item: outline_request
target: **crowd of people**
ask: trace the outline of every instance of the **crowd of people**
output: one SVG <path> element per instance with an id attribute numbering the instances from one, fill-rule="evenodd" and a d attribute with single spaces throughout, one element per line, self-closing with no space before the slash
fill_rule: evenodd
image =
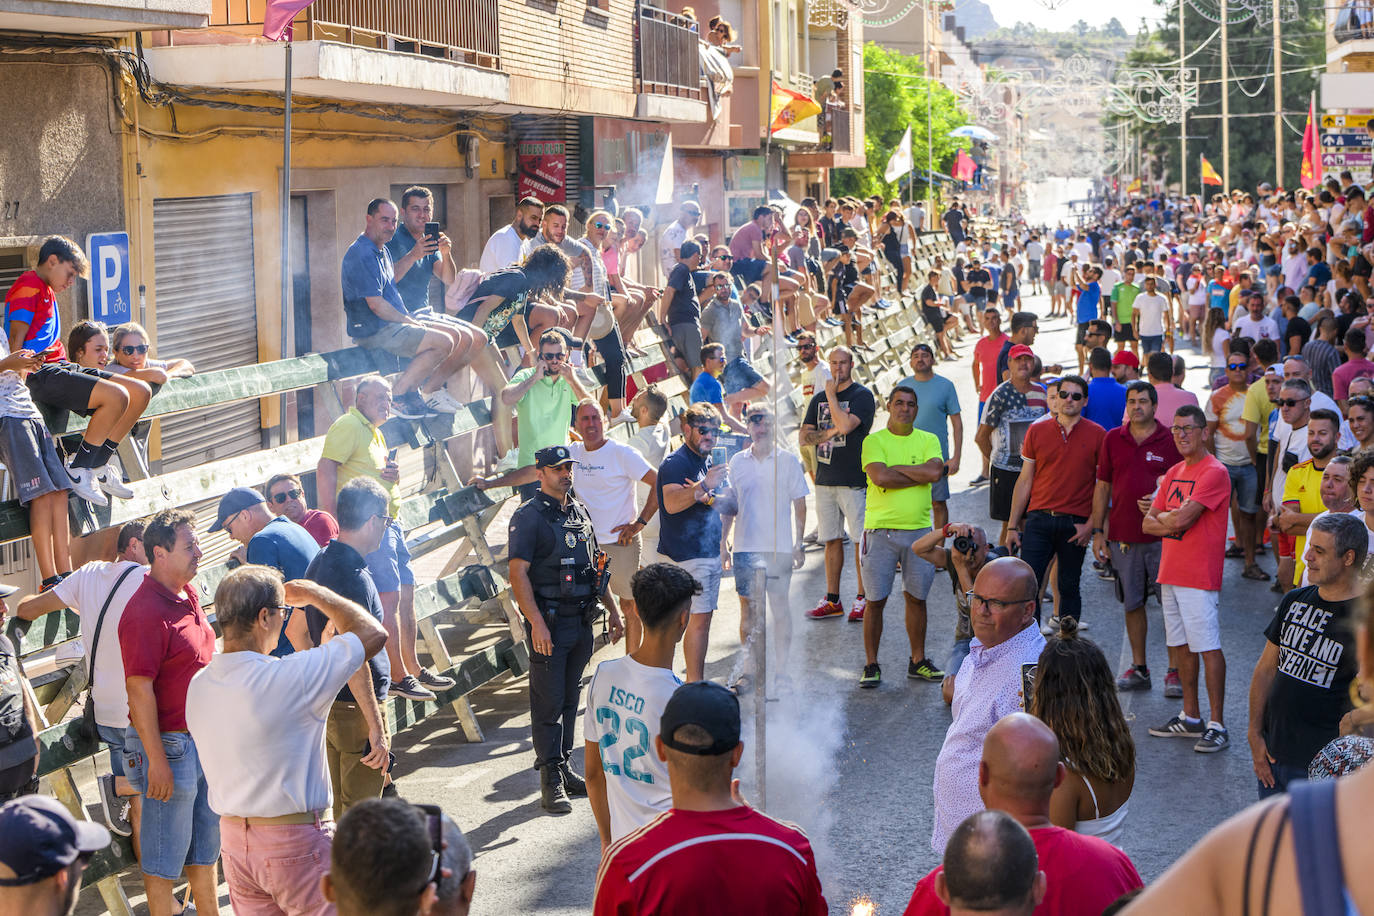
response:
<path id="1" fill-rule="evenodd" d="M 479 268 L 459 268 L 425 187 L 372 201 L 340 268 L 348 334 L 357 345 L 403 358 L 400 374 L 357 379 L 351 407 L 328 428 L 312 484 L 288 473 L 223 495 L 212 527 L 240 545 L 212 598 L 220 644 L 194 584 L 202 556 L 193 513 L 178 508 L 121 526 L 110 555 L 71 569 L 65 491 L 120 493 L 110 457 L 161 385 L 194 367 L 150 359 L 145 329 L 79 323 L 62 346 L 54 299 L 86 266 L 73 242 L 52 238 L 6 299 L 7 350 L 0 364 L 0 454 L 29 510 L 44 587 L 15 608 L 22 621 L 72 607 L 90 665 L 93 724 L 112 754 L 99 794 L 110 831 L 133 836 L 152 914 L 179 913 L 173 887 L 185 877 L 195 906 L 212 913 L 221 862 L 235 912 L 463 913 L 476 879 L 462 833 L 437 809 L 398 800 L 386 699 L 441 700 L 455 681 L 419 662 L 414 573 L 397 513 L 401 468 L 380 427 L 457 411 L 465 368 L 491 391 L 494 452 L 472 486 L 518 488 L 506 545 L 511 591 L 528 639 L 531 743 L 543 810 L 566 815 L 585 796 L 602 843 L 595 913 L 684 912 L 706 872 L 730 887 L 731 911 L 825 913 L 826 903 L 806 835 L 748 805 L 731 775 L 742 757 L 740 695 L 785 688 L 796 622 L 844 617 L 863 626 L 858 688 L 879 689 L 884 610 L 900 581 L 909 679 L 938 685 L 952 718 L 933 771 L 933 848 L 944 864 L 916 884 L 907 912 L 1107 912 L 1128 904 L 1143 882 L 1122 849 L 1138 757 L 1117 693 L 1154 689 L 1146 638 L 1148 599 L 1159 601 L 1168 650 L 1162 694 L 1182 707 L 1147 731 L 1211 755 L 1229 748 L 1220 595 L 1229 576 L 1273 582 L 1276 607 L 1251 677 L 1247 738 L 1260 797 L 1285 796 L 1223 825 L 1136 902 L 1216 898 L 1207 910 L 1240 912 L 1225 874 L 1259 867 L 1234 855 L 1237 836 L 1266 837 L 1272 900 L 1297 899 L 1313 809 L 1331 805 L 1331 790 L 1303 783 L 1356 769 L 1374 752 L 1364 690 L 1374 681 L 1364 597 L 1374 544 L 1374 366 L 1366 357 L 1374 220 L 1357 185 L 1339 183 L 1308 200 L 1262 187 L 1209 201 L 1150 199 L 1104 208 L 1081 230 L 1010 225 L 980 235 L 957 200 L 940 219 L 958 251 L 934 262 L 919 293 L 907 287 L 926 211 L 880 200 L 803 200 L 791 215 L 763 205 L 726 240 L 701 232 L 702 206 L 685 199 L 651 239 L 643 211 L 589 211 L 575 240 L 567 208 L 527 198 L 485 245 Z M 1 753 L 0 894 L 67 905 L 89 855 L 109 838 L 34 795 L 37 756 Z M 972 352 L 976 445 L 995 531 L 950 516 L 950 480 L 963 466 L 965 432 L 957 384 L 935 370 L 964 334 L 979 335 Z M 858 381 L 865 320 L 900 302 L 919 306 L 928 330 L 909 350 L 910 374 L 881 392 Z M 731 580 L 741 608 L 739 643 L 750 647 L 761 607 L 769 612 L 770 684 L 706 678 L 713 617 Z M 1113 581 L 1133 662 L 1120 674 L 1086 635 L 1082 576 Z M 679 411 L 657 387 L 629 390 L 635 330 L 657 326 L 690 393 Z M 766 374 L 753 349 L 776 325 L 796 354 L 804 397 L 799 415 L 779 415 L 770 394 L 792 384 L 784 367 Z M 1041 320 L 1076 323 L 1077 373 L 1045 362 L 1034 348 Z M 927 601 L 939 572 L 947 574 L 958 613 L 953 633 L 927 633 Z M 822 550 L 825 588 L 814 608 L 793 608 L 808 540 Z M 599 663 L 586 689 L 582 754 L 572 753 L 598 618 L 626 654 Z M 22 750 L 39 731 L 31 692 L 16 689 L 2 709 Z M 86 431 L 58 442 L 35 404 L 91 414 Z M 1342 780 L 1335 806 L 1354 812 L 1374 776 Z M 1209 385 L 1188 387 L 1186 346 L 1210 359 Z M 1345 872 L 1347 899 L 1371 907 L 1364 874 Z M 817 347 L 819 322 L 843 329 L 844 345 Z M 1051 297 L 1044 316 L 1023 307 L 1021 288 Z M 1269 817 L 1292 800 L 1293 840 Z M 589 388 L 578 369 L 600 363 L 605 387 Z M 857 590 L 841 595 L 844 563 L 852 554 Z"/>

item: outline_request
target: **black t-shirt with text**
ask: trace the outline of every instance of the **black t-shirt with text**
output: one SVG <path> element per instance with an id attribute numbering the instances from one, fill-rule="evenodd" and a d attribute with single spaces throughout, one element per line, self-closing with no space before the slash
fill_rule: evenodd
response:
<path id="1" fill-rule="evenodd" d="M 868 481 L 862 466 L 862 444 L 872 426 L 876 409 L 875 399 L 871 391 L 857 382 L 851 382 L 849 386 L 836 393 L 836 399 L 841 408 L 858 417 L 860 423 L 853 431 L 821 443 L 816 447 L 817 459 L 816 484 L 822 486 L 866 487 Z M 809 404 L 802 423 L 823 431 L 834 427 L 825 391 L 818 391 Z"/>
<path id="2" fill-rule="evenodd" d="M 1338 736 L 1340 718 L 1350 710 L 1349 685 L 1357 671 L 1355 601 L 1331 602 L 1320 597 L 1318 585 L 1292 589 L 1282 598 L 1274 618 L 1264 632 L 1267 639 L 1279 649 L 1278 669 L 1265 704 L 1262 731 L 1270 754 L 1282 764 L 1306 767 L 1321 748 Z"/>

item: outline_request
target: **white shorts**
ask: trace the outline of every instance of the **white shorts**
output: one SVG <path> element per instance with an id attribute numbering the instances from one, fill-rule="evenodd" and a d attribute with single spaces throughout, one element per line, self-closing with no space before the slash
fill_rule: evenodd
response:
<path id="1" fill-rule="evenodd" d="M 857 542 L 863 532 L 866 503 L 866 487 L 819 486 L 815 487 L 818 519 L 818 539 L 821 543 L 843 539 L 847 528 L 850 538 Z"/>
<path id="2" fill-rule="evenodd" d="M 720 557 L 688 559 L 677 564 L 695 578 L 702 585 L 702 592 L 693 597 L 690 609 L 691 614 L 710 614 L 717 608 L 721 580 L 723 572 Z"/>
<path id="3" fill-rule="evenodd" d="M 1166 646 L 1173 647 L 1186 645 L 1192 653 L 1220 650 L 1219 620 L 1219 592 L 1215 591 L 1161 584 L 1161 600 L 1166 636 Z"/>

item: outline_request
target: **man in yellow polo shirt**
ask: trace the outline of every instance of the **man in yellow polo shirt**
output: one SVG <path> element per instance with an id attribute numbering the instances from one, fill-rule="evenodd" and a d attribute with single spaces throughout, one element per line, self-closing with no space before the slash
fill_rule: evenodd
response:
<path id="1" fill-rule="evenodd" d="M 897 386 L 888 398 L 889 419 L 886 428 L 869 433 L 862 446 L 861 462 L 868 479 L 861 561 L 868 602 L 863 623 L 866 660 L 859 686 L 874 689 L 882 680 L 877 655 L 883 627 L 883 611 L 899 566 L 901 570 L 907 629 L 910 639 L 908 678 L 939 682 L 944 676 L 925 655 L 926 600 L 934 575 L 934 566 L 912 553 L 913 542 L 930 530 L 932 505 L 931 485 L 947 474 L 938 437 L 914 427 L 918 406 L 917 394 L 910 386 Z"/>
<path id="2" fill-rule="evenodd" d="M 1319 409 L 1311 412 L 1307 426 L 1307 445 L 1310 458 L 1295 465 L 1288 471 L 1284 485 L 1278 523 L 1282 533 L 1296 536 L 1294 553 L 1295 561 L 1293 580 L 1295 584 L 1301 582 L 1305 564 L 1306 532 L 1312 521 L 1327 508 L 1321 491 L 1324 471 L 1336 453 L 1340 434 L 1340 417 L 1334 411 Z"/>

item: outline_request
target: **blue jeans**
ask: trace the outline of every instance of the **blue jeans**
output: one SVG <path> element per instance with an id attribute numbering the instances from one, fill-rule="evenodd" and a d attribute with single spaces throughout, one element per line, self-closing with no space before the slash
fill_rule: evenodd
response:
<path id="1" fill-rule="evenodd" d="M 1286 793 L 1293 783 L 1308 780 L 1308 767 L 1275 762 L 1270 765 L 1274 781 L 1274 787 L 1265 787 L 1257 782 L 1259 799 L 1263 799 Z"/>
<path id="2" fill-rule="evenodd" d="M 147 798 L 147 757 L 137 731 L 130 725 L 125 734 L 124 767 L 131 785 L 144 798 L 140 822 L 141 846 L 141 868 L 144 874 L 172 881 L 179 879 L 185 866 L 211 866 L 218 860 L 220 851 L 219 817 L 209 807 L 207 786 L 193 739 L 188 732 L 166 732 L 161 735 L 163 750 L 173 776 L 173 795 L 167 802 Z"/>
<path id="3" fill-rule="evenodd" d="M 1052 559 L 1058 557 L 1057 580 L 1060 603 L 1060 615 L 1081 619 L 1082 605 L 1080 589 L 1080 574 L 1087 547 L 1069 543 L 1075 532 L 1075 521 L 1073 517 L 1061 515 L 1053 516 L 1045 512 L 1031 511 L 1025 516 L 1019 556 L 1030 565 L 1035 572 L 1038 583 L 1043 584 Z M 1039 617 L 1037 605 L 1037 622 Z"/>

